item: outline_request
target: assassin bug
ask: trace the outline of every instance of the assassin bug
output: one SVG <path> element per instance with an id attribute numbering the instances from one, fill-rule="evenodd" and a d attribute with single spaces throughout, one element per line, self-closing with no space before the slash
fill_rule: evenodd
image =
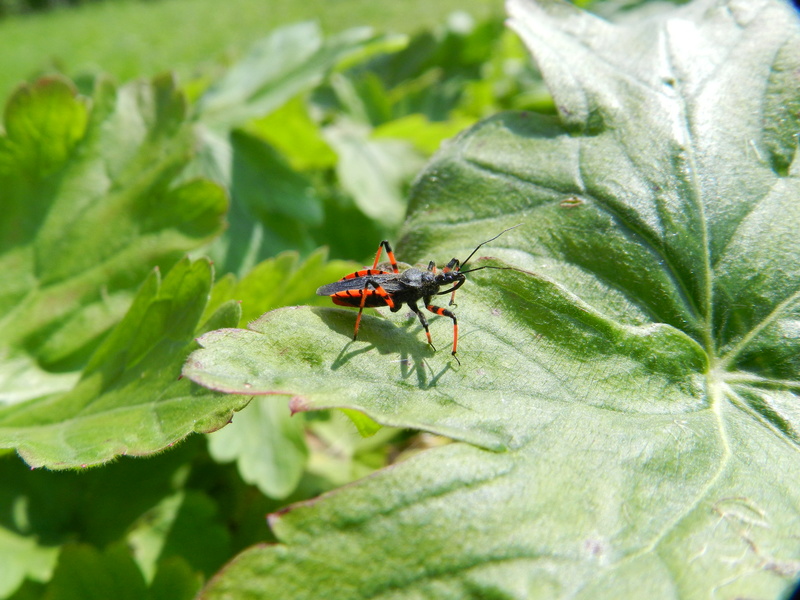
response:
<path id="1" fill-rule="evenodd" d="M 321 296 L 330 296 L 334 304 L 360 308 L 355 322 L 354 341 L 357 337 L 362 313 L 365 307 L 379 307 L 388 306 L 392 312 L 398 312 L 405 303 L 417 316 L 425 331 L 429 345 L 434 349 L 427 320 L 417 305 L 417 301 L 422 299 L 426 309 L 432 313 L 452 319 L 454 328 L 452 356 L 461 365 L 456 355 L 458 339 L 458 325 L 456 315 L 449 310 L 432 304 L 432 296 L 453 293 L 449 305 L 453 305 L 456 290 L 466 282 L 465 274 L 487 268 L 503 269 L 503 267 L 483 266 L 467 270 L 463 268 L 481 247 L 520 225 L 516 225 L 479 244 L 463 262 L 454 258 L 439 271 L 432 260 L 426 270 L 411 267 L 401 272 L 389 242 L 384 239 L 380 244 L 372 268 L 360 270 L 346 275 L 338 281 L 321 287 L 315 292 Z M 379 261 L 384 249 L 389 259 L 392 271 L 377 269 Z M 449 286 L 444 292 L 439 289 Z"/>

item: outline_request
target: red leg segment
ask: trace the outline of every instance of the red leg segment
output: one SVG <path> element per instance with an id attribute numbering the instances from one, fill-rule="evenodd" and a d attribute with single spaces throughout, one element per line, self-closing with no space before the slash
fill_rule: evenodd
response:
<path id="1" fill-rule="evenodd" d="M 367 296 L 366 291 L 371 284 L 376 293 L 382 297 L 388 306 L 393 310 L 394 304 L 389 295 L 380 285 L 370 279 L 366 279 L 355 324 L 354 340 L 356 340 L 362 314 L 366 301 Z M 384 273 L 381 271 L 375 271 L 379 263 L 382 252 L 385 249 L 391 265 L 393 273 L 399 273 L 399 269 L 391 246 L 387 240 L 383 240 L 380 244 L 371 270 L 367 270 L 366 277 L 374 273 Z M 354 276 L 359 276 L 355 273 Z"/>
<path id="2" fill-rule="evenodd" d="M 368 295 L 373 295 L 367 293 L 368 286 L 372 286 L 374 290 L 373 294 L 380 296 L 382 299 L 390 309 L 394 309 L 395 305 L 391 297 L 380 284 L 372 280 L 368 279 L 363 290 L 348 290 L 348 296 L 355 296 L 360 294 L 361 298 L 359 306 L 359 309 L 356 320 L 353 340 L 356 340 L 363 310 Z"/>
<path id="3" fill-rule="evenodd" d="M 387 240 L 383 240 L 380 244 L 373 265 L 372 270 L 376 269 L 380 261 L 381 254 L 383 249 L 385 249 L 391 265 L 392 267 L 392 272 L 396 274 L 399 273 L 399 269 L 392 248 Z"/>
<path id="4" fill-rule="evenodd" d="M 450 311 L 444 308 L 435 306 L 431 304 L 427 304 L 426 309 L 431 312 L 438 315 L 448 317 L 453 320 L 454 333 L 453 338 L 453 347 L 452 354 L 460 366 L 460 362 L 456 355 L 458 339 L 458 325 L 456 316 Z"/>

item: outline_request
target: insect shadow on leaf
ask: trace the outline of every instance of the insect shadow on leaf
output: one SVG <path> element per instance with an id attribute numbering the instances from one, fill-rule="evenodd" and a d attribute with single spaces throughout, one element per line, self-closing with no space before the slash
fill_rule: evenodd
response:
<path id="1" fill-rule="evenodd" d="M 436 374 L 426 359 L 432 357 L 432 350 L 404 336 L 412 322 L 396 324 L 381 318 L 369 316 L 370 326 L 364 336 L 369 345 L 354 347 L 354 341 L 349 341 L 341 350 L 330 366 L 333 371 L 338 370 L 355 358 L 376 349 L 381 354 L 398 354 L 399 358 L 390 362 L 399 364 L 401 379 L 408 379 L 416 374 L 417 386 L 423 389 L 435 386 L 441 376 L 451 368 L 450 364 L 446 365 Z M 337 333 L 347 335 L 352 328 L 351 313 L 338 310 L 315 308 L 314 311 L 329 328 Z M 404 328 L 406 332 L 400 332 Z"/>
<path id="2" fill-rule="evenodd" d="M 520 226 L 519 224 L 502 231 L 494 237 L 479 244 L 463 262 L 454 257 L 440 271 L 432 260 L 426 270 L 411 267 L 401 271 L 390 244 L 386 239 L 380 243 L 372 266 L 346 275 L 338 281 L 319 287 L 316 293 L 321 296 L 330 296 L 334 304 L 359 308 L 355 323 L 353 341 L 357 339 L 364 307 L 376 308 L 388 306 L 392 312 L 398 312 L 405 303 L 416 315 L 425 331 L 429 346 L 435 351 L 427 320 L 417 304 L 420 299 L 428 312 L 453 319 L 453 342 L 451 354 L 460 366 L 460 361 L 456 355 L 458 342 L 458 323 L 456 315 L 451 310 L 432 304 L 433 296 L 451 294 L 449 306 L 455 306 L 455 293 L 466 281 L 465 274 L 483 269 L 507 269 L 487 265 L 470 269 L 463 268 L 482 246 L 496 239 L 508 231 Z M 388 257 L 390 270 L 378 267 L 384 250 Z"/>

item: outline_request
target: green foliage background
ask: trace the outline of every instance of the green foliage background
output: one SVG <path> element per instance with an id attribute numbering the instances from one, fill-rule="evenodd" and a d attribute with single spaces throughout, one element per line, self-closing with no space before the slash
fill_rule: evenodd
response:
<path id="1" fill-rule="evenodd" d="M 551 598 L 555 597 L 770 598 L 787 593 L 800 572 L 798 539 L 797 293 L 796 202 L 800 26 L 790 8 L 778 0 L 720 6 L 701 0 L 681 9 L 661 3 L 598 3 L 592 7 L 616 25 L 559 1 L 510 1 L 511 32 L 497 3 L 309 3 L 321 22 L 299 21 L 288 3 L 231 3 L 226 11 L 202 0 L 171 0 L 155 4 L 111 3 L 0 23 L 6 105 L 0 150 L 0 448 L 0 598 L 191 598 L 332 597 Z M 333 308 L 314 290 L 371 261 L 380 239 L 393 240 L 400 260 L 443 263 L 518 222 L 522 225 L 481 249 L 474 265 L 514 266 L 514 271 L 477 271 L 459 294 L 462 367 L 424 345 L 414 316 L 366 314 L 358 342 L 352 342 L 353 312 Z M 430 328 L 439 349 L 449 346 L 450 320 L 433 318 Z"/>

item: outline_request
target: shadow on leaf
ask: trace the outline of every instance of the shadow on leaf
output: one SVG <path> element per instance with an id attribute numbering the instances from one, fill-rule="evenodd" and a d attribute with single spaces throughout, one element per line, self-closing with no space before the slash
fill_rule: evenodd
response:
<path id="1" fill-rule="evenodd" d="M 416 374 L 418 388 L 428 389 L 436 386 L 441 378 L 451 367 L 449 362 L 436 374 L 425 359 L 434 356 L 436 352 L 409 330 L 416 321 L 409 319 L 400 325 L 371 315 L 363 314 L 359 331 L 359 341 L 370 345 L 353 348 L 357 342 L 352 339 L 355 320 L 355 311 L 330 308 L 312 308 L 311 310 L 333 331 L 349 338 L 331 365 L 331 370 L 336 371 L 346 365 L 353 359 L 374 349 L 384 355 L 398 354 L 396 362 L 400 364 L 400 372 L 402 379 L 408 379 Z"/>

